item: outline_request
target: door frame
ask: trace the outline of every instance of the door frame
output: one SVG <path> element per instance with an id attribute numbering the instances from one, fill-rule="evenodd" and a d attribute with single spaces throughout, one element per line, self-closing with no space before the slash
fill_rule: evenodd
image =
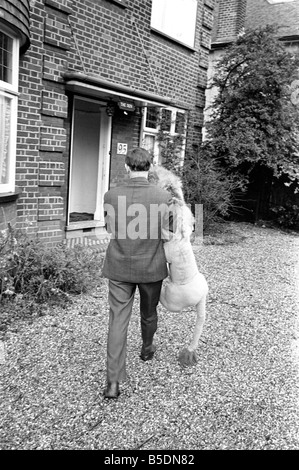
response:
<path id="1" fill-rule="evenodd" d="M 88 225 L 101 226 L 105 226 L 103 204 L 103 199 L 105 192 L 109 189 L 110 169 L 111 148 L 112 126 L 112 117 L 109 116 L 104 112 L 101 112 L 99 136 L 98 172 L 97 179 L 96 202 L 96 208 L 93 221 L 89 221 Z M 70 208 L 72 185 L 72 168 L 73 156 L 74 134 L 75 105 L 77 100 L 96 103 L 103 107 L 103 111 L 104 111 L 107 105 L 106 101 L 91 98 L 78 95 L 74 95 L 72 105 L 72 119 L 70 148 L 69 171 L 69 178 L 67 196 L 67 208 L 68 206 L 66 221 L 67 227 L 72 227 L 73 224 L 69 222 L 70 214 Z M 82 229 L 84 226 L 84 222 L 82 222 Z M 76 223 L 76 228 L 78 228 L 78 223 Z"/>

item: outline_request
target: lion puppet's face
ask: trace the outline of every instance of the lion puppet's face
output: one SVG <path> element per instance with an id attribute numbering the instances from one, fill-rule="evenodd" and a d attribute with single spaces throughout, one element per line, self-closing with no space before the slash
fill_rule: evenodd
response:
<path id="1" fill-rule="evenodd" d="M 155 165 L 157 166 L 153 166 L 148 175 L 148 179 L 150 182 L 155 184 L 163 189 L 168 191 L 174 198 L 184 204 L 184 198 L 182 188 L 182 184 L 180 178 L 172 172 L 163 167 L 159 165 Z"/>
<path id="2" fill-rule="evenodd" d="M 188 206 L 185 204 L 182 188 L 182 184 L 180 178 L 172 172 L 161 166 L 157 165 L 150 170 L 148 176 L 148 180 L 170 193 L 173 201 L 172 209 L 174 217 L 174 222 L 175 232 L 173 235 L 175 239 L 189 238 L 194 228 L 194 218 L 192 213 Z"/>

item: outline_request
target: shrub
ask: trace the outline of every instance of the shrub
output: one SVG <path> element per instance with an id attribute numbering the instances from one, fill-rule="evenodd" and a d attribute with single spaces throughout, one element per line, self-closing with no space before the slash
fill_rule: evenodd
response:
<path id="1" fill-rule="evenodd" d="M 62 244 L 58 244 L 54 247 L 49 247 L 37 238 L 30 238 L 23 233 L 15 231 L 9 227 L 0 237 L 0 302 L 4 298 L 13 298 L 17 295 L 37 303 L 44 302 L 61 297 L 65 294 L 78 294 L 86 292 L 91 289 L 99 282 L 102 263 L 102 256 L 90 247 L 78 245 L 73 248 L 69 248 Z"/>
<path id="2" fill-rule="evenodd" d="M 221 167 L 213 156 L 208 147 L 202 146 L 198 155 L 187 156 L 181 171 L 182 178 L 186 201 L 194 207 L 197 203 L 203 205 L 203 226 L 204 230 L 208 229 L 211 225 L 220 221 L 229 216 L 236 208 L 235 206 L 238 192 L 243 190 L 245 186 L 245 180 L 237 176 L 228 175 L 226 171 Z"/>
<path id="3" fill-rule="evenodd" d="M 290 229 L 299 230 L 299 206 L 295 204 L 290 203 L 285 203 L 287 205 L 275 207 L 270 209 L 273 215 L 273 219 L 275 223 L 284 228 Z"/>

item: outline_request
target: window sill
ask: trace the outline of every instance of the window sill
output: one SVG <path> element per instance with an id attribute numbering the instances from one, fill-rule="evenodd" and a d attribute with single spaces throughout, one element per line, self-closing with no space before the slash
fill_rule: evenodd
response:
<path id="1" fill-rule="evenodd" d="M 161 36 L 163 38 L 167 39 L 172 42 L 172 43 L 185 48 L 186 49 L 191 52 L 197 52 L 197 50 L 193 47 L 181 42 L 174 38 L 156 29 L 151 27 L 151 32 L 157 35 L 157 36 Z"/>
<path id="2" fill-rule="evenodd" d="M 104 221 L 94 220 L 87 220 L 89 221 L 70 222 L 69 225 L 66 226 L 66 231 L 70 231 L 87 229 L 91 229 L 105 226 L 105 222 Z"/>
<path id="3" fill-rule="evenodd" d="M 9 193 L 0 193 L 0 203 L 4 203 L 16 201 L 18 198 L 20 194 L 20 192 L 13 192 Z"/>
<path id="4" fill-rule="evenodd" d="M 127 8 L 128 5 L 127 4 L 126 0 L 108 0 L 109 2 L 114 3 L 123 8 Z"/>

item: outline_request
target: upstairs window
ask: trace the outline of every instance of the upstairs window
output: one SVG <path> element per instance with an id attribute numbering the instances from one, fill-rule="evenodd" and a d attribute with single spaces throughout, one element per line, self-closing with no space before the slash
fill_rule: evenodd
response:
<path id="1" fill-rule="evenodd" d="M 193 48 L 194 46 L 197 11 L 197 0 L 153 0 L 152 5 L 151 28 L 185 45 Z"/>
<path id="2" fill-rule="evenodd" d="M 16 142 L 17 112 L 18 76 L 18 67 L 19 41 L 7 30 L 3 28 L 0 23 L 0 193 L 13 192 L 15 183 Z"/>
<path id="3" fill-rule="evenodd" d="M 185 150 L 186 132 L 186 114 L 184 110 L 173 108 L 165 108 L 161 109 L 157 108 L 145 108 L 143 116 L 142 139 L 141 145 L 149 151 L 153 156 L 153 162 L 156 164 L 161 164 L 165 163 L 165 154 L 167 159 L 172 158 L 183 163 Z"/>

